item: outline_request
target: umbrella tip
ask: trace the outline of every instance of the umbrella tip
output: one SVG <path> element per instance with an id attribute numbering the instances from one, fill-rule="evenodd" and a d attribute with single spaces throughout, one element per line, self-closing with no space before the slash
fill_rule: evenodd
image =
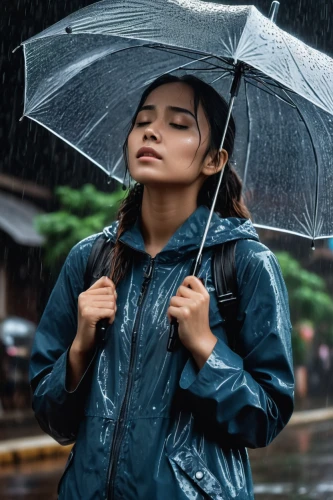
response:
<path id="1" fill-rule="evenodd" d="M 65 30 L 67 34 L 71 34 L 73 31 L 72 27 L 71 26 L 67 26 L 65 29 Z"/>
<path id="2" fill-rule="evenodd" d="M 271 5 L 268 18 L 274 23 L 276 23 L 278 11 L 279 11 L 280 3 L 279 1 L 274 0 Z"/>
<path id="3" fill-rule="evenodd" d="M 12 53 L 14 53 L 22 46 L 21 45 L 17 46 L 13 51 L 12 49 Z"/>

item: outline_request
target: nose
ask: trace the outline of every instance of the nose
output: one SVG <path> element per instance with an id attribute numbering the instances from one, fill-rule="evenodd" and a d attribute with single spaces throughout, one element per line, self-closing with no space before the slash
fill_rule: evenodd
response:
<path id="1" fill-rule="evenodd" d="M 152 124 L 149 124 L 146 128 L 144 132 L 144 140 L 149 140 L 160 141 L 161 137 L 160 138 L 160 134 L 156 129 L 156 127 L 153 127 Z"/>
<path id="2" fill-rule="evenodd" d="M 153 140 L 157 140 L 157 139 L 156 135 L 152 132 L 147 132 L 146 134 L 145 132 L 144 138 L 145 140 L 149 140 L 149 139 Z"/>

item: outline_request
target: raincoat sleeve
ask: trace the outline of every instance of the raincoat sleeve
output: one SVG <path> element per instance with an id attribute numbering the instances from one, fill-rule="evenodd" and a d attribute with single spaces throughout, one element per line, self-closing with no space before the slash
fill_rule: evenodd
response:
<path id="1" fill-rule="evenodd" d="M 77 331 L 77 310 L 78 296 L 83 290 L 85 268 L 94 239 L 90 237 L 77 244 L 70 252 L 64 264 L 36 331 L 30 363 L 30 378 L 33 395 L 32 405 L 37 419 L 42 429 L 62 445 L 71 444 L 75 439 L 79 423 L 83 413 L 83 407 L 89 381 L 88 373 L 92 364 L 92 360 L 77 387 L 73 392 L 69 392 L 66 387 L 67 365 L 68 352 Z"/>
<path id="2" fill-rule="evenodd" d="M 181 375 L 180 387 L 186 390 L 195 409 L 215 426 L 219 438 L 229 446 L 257 448 L 268 445 L 286 425 L 291 416 L 293 409 L 294 382 L 291 345 L 291 327 L 287 292 L 276 257 L 263 244 L 253 241 L 241 240 L 237 243 L 236 260 L 239 302 L 238 319 L 242 329 L 237 333 L 239 341 L 237 353 L 231 350 L 224 340 L 219 337 L 213 351 L 200 371 L 191 356 L 187 362 Z"/>

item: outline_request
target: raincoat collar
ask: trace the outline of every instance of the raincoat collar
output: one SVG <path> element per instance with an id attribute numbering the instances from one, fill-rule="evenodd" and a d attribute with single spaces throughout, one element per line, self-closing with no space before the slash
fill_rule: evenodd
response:
<path id="1" fill-rule="evenodd" d="M 155 260 L 173 262 L 188 258 L 188 254 L 199 250 L 200 245 L 209 215 L 209 210 L 205 205 L 200 205 L 184 222 L 175 232 L 161 251 L 156 255 Z M 206 248 L 229 241 L 237 239 L 250 239 L 260 241 L 257 233 L 251 221 L 248 219 L 232 217 L 228 218 L 221 218 L 214 212 L 204 246 Z M 140 215 L 133 226 L 124 232 L 120 238 L 121 241 L 135 250 L 146 253 L 144 242 L 140 227 Z M 104 229 L 104 234 L 114 242 L 116 242 L 116 235 L 119 221 Z"/>

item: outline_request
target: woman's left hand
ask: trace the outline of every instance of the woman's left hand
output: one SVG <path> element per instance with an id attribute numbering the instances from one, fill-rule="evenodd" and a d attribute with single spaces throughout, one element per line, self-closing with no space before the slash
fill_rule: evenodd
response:
<path id="1" fill-rule="evenodd" d="M 170 301 L 170 306 L 167 311 L 169 322 L 171 321 L 171 316 L 175 317 L 178 322 L 178 331 L 180 340 L 187 349 L 191 351 L 193 355 L 198 355 L 207 359 L 215 344 L 217 339 L 210 330 L 209 319 L 209 310 L 210 296 L 207 290 L 202 283 L 201 280 L 194 276 L 187 276 L 177 291 L 176 296 L 173 296 Z"/>

